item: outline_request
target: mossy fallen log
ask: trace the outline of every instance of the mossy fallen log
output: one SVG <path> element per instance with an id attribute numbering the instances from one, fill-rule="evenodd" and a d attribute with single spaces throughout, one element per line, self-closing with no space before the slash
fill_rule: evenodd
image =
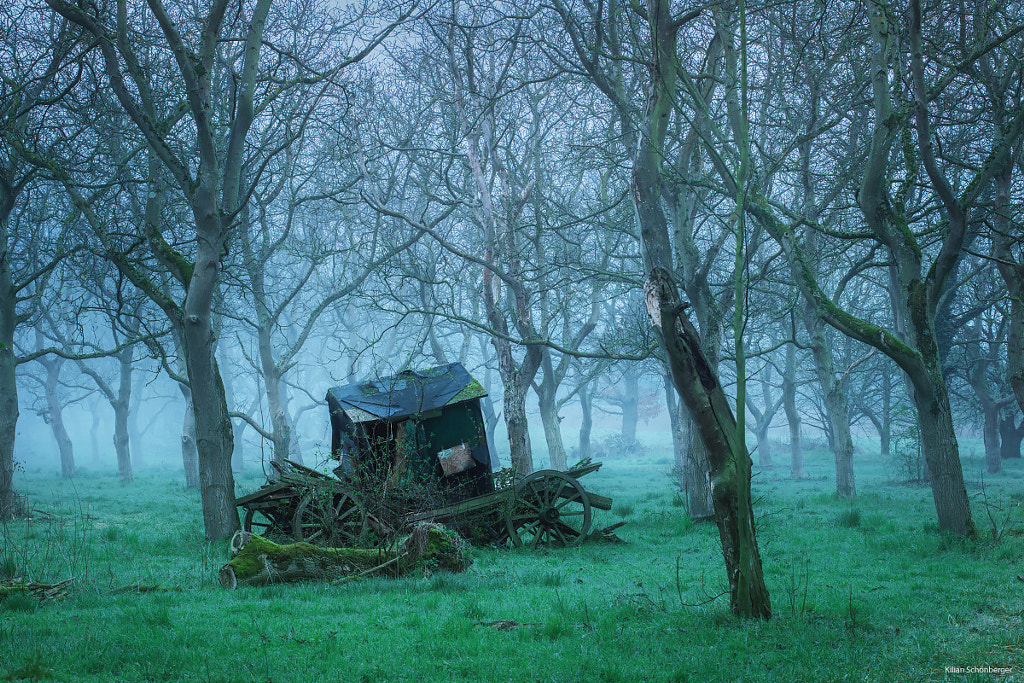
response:
<path id="1" fill-rule="evenodd" d="M 306 543 L 299 543 L 283 545 L 244 531 L 236 532 L 230 542 L 233 558 L 219 570 L 218 576 L 222 587 L 234 589 L 241 585 L 264 585 L 274 583 L 311 580 L 334 581 L 387 570 L 388 575 L 406 575 L 420 571 L 444 570 L 457 572 L 469 567 L 470 561 L 465 555 L 465 542 L 457 535 L 436 524 L 421 524 L 416 527 L 410 535 L 393 549 L 325 548 Z"/>

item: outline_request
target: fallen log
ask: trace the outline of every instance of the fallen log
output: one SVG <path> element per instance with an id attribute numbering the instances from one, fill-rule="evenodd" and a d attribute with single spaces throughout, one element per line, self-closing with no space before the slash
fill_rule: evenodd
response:
<path id="1" fill-rule="evenodd" d="M 245 531 L 236 532 L 230 543 L 233 558 L 219 570 L 218 577 L 223 587 L 233 589 L 241 585 L 265 585 L 274 583 L 310 580 L 335 581 L 385 570 L 391 575 L 406 575 L 417 572 L 429 572 L 437 570 L 462 571 L 471 563 L 465 555 L 465 542 L 455 534 L 436 524 L 420 524 L 395 549 L 324 548 L 307 543 L 279 544 Z"/>

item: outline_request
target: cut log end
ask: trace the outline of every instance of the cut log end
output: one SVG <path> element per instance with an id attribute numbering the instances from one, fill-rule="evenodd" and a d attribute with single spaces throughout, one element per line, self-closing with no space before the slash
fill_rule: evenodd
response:
<path id="1" fill-rule="evenodd" d="M 234 590 L 238 588 L 238 581 L 233 568 L 229 565 L 225 565 L 218 571 L 218 576 L 220 583 L 223 588 Z"/>

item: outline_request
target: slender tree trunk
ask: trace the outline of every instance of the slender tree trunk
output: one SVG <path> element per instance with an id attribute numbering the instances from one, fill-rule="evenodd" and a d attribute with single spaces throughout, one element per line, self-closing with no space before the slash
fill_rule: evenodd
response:
<path id="1" fill-rule="evenodd" d="M 129 412 L 127 399 L 123 399 L 114 405 L 115 419 L 113 442 L 117 461 L 119 482 L 130 483 L 134 480 L 130 450 L 130 445 L 128 427 L 128 418 Z"/>
<path id="2" fill-rule="evenodd" d="M 539 410 L 545 435 L 545 439 L 549 453 L 550 468 L 564 471 L 567 467 L 567 457 L 562 439 L 555 393 L 556 384 L 553 376 L 553 371 L 550 367 L 550 361 L 546 360 L 542 365 L 543 380 L 537 388 Z"/>
<path id="3" fill-rule="evenodd" d="M 59 395 L 59 378 L 61 370 L 65 362 L 64 358 L 54 357 L 46 359 L 37 359 L 44 367 L 47 373 L 44 392 L 47 406 L 47 416 L 50 427 L 57 444 L 61 474 L 62 478 L 73 478 L 76 472 L 73 444 L 63 422 L 63 408 Z"/>
<path id="4" fill-rule="evenodd" d="M 1015 423 L 1015 412 L 1011 410 L 1004 410 L 1002 417 L 999 423 L 1000 455 L 1001 459 L 1018 459 L 1022 457 L 1021 450 L 1021 444 L 1024 439 L 1024 420 L 1019 427 Z"/>
<path id="5" fill-rule="evenodd" d="M 195 412 L 191 397 L 191 391 L 184 387 L 180 387 L 185 399 L 185 408 L 181 436 L 181 443 L 182 459 L 185 477 L 185 485 L 187 489 L 198 489 L 200 485 L 198 447 L 195 426 Z"/>
<path id="6" fill-rule="evenodd" d="M 854 498 L 856 494 L 856 486 L 853 465 L 854 445 L 851 433 L 848 402 L 835 369 L 833 353 L 826 337 L 826 325 L 820 310 L 812 298 L 804 297 L 805 302 L 802 319 L 809 338 L 809 345 L 822 393 L 825 410 L 831 436 L 830 442 L 833 449 L 836 475 L 836 495 L 842 498 Z"/>
<path id="7" fill-rule="evenodd" d="M 18 499 L 15 491 L 13 478 L 15 469 L 14 449 L 19 409 L 16 375 L 16 358 L 14 354 L 15 306 L 16 299 L 11 281 L 8 259 L 0 259 L 0 520 L 7 520 L 19 512 Z M 6 229 L 6 217 L 3 225 Z"/>
<path id="8" fill-rule="evenodd" d="M 757 425 L 754 430 L 759 454 L 759 467 L 764 468 L 772 468 L 772 455 L 768 425 Z"/>
<path id="9" fill-rule="evenodd" d="M 687 479 L 686 464 L 686 446 L 689 436 L 684 427 L 684 423 L 676 393 L 671 377 L 670 370 L 663 377 L 666 405 L 670 420 L 670 427 L 672 436 L 675 470 L 678 478 L 677 480 L 680 492 L 686 492 Z"/>
<path id="10" fill-rule="evenodd" d="M 887 462 L 892 454 L 891 440 L 892 436 L 892 407 L 891 403 L 892 389 L 892 378 L 890 372 L 882 372 L 882 408 L 880 438 L 880 453 Z"/>
<path id="11" fill-rule="evenodd" d="M 231 460 L 233 447 L 233 431 L 223 383 L 215 356 L 216 340 L 213 328 L 212 304 L 218 285 L 220 261 L 227 236 L 213 188 L 201 188 L 196 192 L 193 209 L 198 236 L 195 266 L 183 306 L 183 328 L 184 354 L 192 398 L 199 463 L 199 478 L 205 534 L 208 540 L 229 538 L 239 527 Z M 235 193 L 224 190 L 229 197 Z"/>
<path id="12" fill-rule="evenodd" d="M 999 406 L 992 394 L 987 377 L 990 361 L 995 360 L 981 353 L 979 338 L 969 340 L 966 346 L 967 361 L 969 365 L 967 369 L 968 381 L 981 407 L 983 419 L 983 435 L 986 469 L 987 474 L 994 474 L 1002 471 L 1002 460 L 1000 450 L 999 415 Z M 974 333 L 980 335 L 980 326 L 975 326 Z"/>
<path id="13" fill-rule="evenodd" d="M 118 468 L 119 481 L 126 483 L 133 482 L 132 460 L 130 451 L 129 418 L 131 405 L 133 370 L 132 360 L 134 355 L 134 347 L 127 347 L 118 354 L 119 366 L 119 386 L 116 400 L 111 402 L 115 417 L 114 432 L 113 439 Z"/>
<path id="14" fill-rule="evenodd" d="M 636 440 L 636 436 L 639 417 L 639 373 L 637 368 L 631 367 L 624 373 L 622 381 L 624 389 L 620 394 L 621 399 L 620 403 L 622 411 L 621 434 L 625 444 L 633 444 Z"/>
<path id="15" fill-rule="evenodd" d="M 588 384 L 581 387 L 578 392 L 581 410 L 581 424 L 579 432 L 579 457 L 581 461 L 592 457 L 591 437 L 593 422 L 592 397 L 590 391 L 590 386 Z"/>
<path id="16" fill-rule="evenodd" d="M 787 419 L 790 438 L 791 466 L 791 477 L 795 479 L 801 479 L 805 477 L 801 431 L 801 417 L 796 405 L 797 384 L 796 379 L 796 345 L 791 343 L 786 346 L 786 364 L 782 379 L 783 405 Z"/>

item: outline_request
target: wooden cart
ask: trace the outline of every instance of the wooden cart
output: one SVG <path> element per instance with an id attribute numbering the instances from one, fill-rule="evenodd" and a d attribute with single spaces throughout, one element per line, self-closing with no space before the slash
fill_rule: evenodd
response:
<path id="1" fill-rule="evenodd" d="M 566 546 L 580 544 L 590 532 L 593 508 L 610 510 L 611 499 L 585 491 L 578 479 L 600 468 L 600 463 L 583 462 L 566 472 L 543 469 L 516 480 L 496 483 L 494 447 L 486 425 L 493 420 L 483 387 L 457 362 L 419 372 L 406 371 L 392 377 L 331 388 L 326 395 L 332 430 L 332 457 L 339 462 L 332 476 L 290 461 L 275 464 L 270 483 L 235 502 L 244 512 L 244 529 L 263 535 L 289 536 L 298 541 L 336 547 L 359 547 L 383 543 L 412 523 L 432 521 L 452 526 L 471 541 L 526 546 Z"/>
<path id="2" fill-rule="evenodd" d="M 237 499 L 236 504 L 245 511 L 243 525 L 247 531 L 270 537 L 286 537 L 328 547 L 361 547 L 385 542 L 403 529 L 419 522 L 436 522 L 454 528 L 471 541 L 531 547 L 557 547 L 578 545 L 591 533 L 592 509 L 611 510 L 612 499 L 585 490 L 578 478 L 599 470 L 601 463 L 583 463 L 567 471 L 539 470 L 503 488 L 440 507 L 414 511 L 396 510 L 395 505 L 375 506 L 366 503 L 362 495 L 351 484 L 291 461 L 274 463 L 278 478 L 248 495 Z"/>

